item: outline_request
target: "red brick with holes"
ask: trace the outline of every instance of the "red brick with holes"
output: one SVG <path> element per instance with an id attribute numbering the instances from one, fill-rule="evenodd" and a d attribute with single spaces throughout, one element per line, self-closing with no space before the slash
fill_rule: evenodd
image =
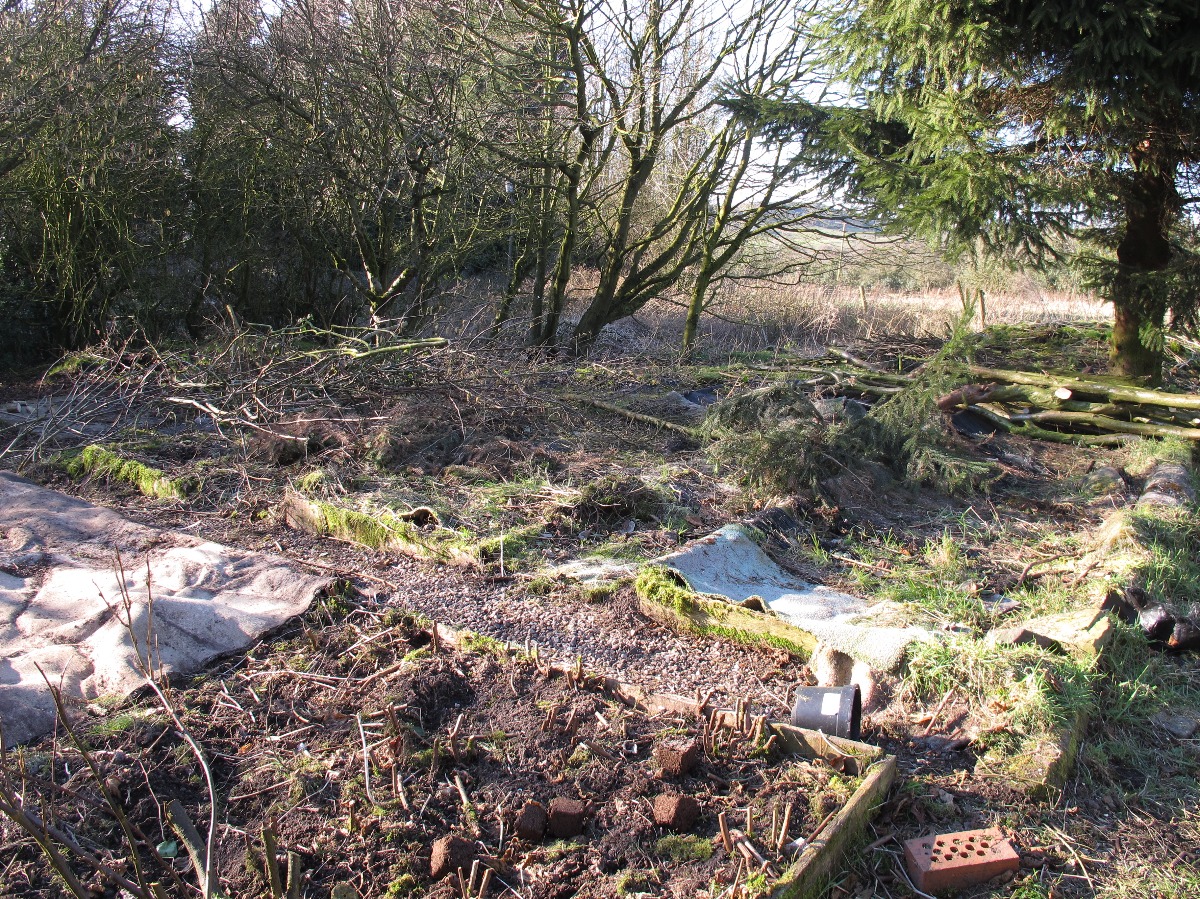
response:
<path id="1" fill-rule="evenodd" d="M 1019 857 L 1008 840 L 995 828 L 938 835 L 931 835 L 908 840 L 904 844 L 907 869 L 917 888 L 923 892 L 932 893 L 963 889 L 992 879 L 1006 872 L 1019 870 Z"/>

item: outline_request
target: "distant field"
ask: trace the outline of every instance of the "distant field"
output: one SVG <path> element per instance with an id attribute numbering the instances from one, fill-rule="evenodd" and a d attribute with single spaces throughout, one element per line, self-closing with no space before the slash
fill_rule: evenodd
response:
<path id="1" fill-rule="evenodd" d="M 871 289 L 861 292 L 857 287 L 746 282 L 726 290 L 704 318 L 700 338 L 702 348 L 716 351 L 757 350 L 784 343 L 811 348 L 828 342 L 891 337 L 918 339 L 945 336 L 949 323 L 964 313 L 961 298 L 956 288 L 906 291 Z M 984 320 L 976 309 L 975 327 L 1004 323 L 1074 322 L 1105 321 L 1111 316 L 1111 307 L 1087 293 L 1039 290 L 1031 284 L 1021 289 L 984 293 Z M 679 343 L 685 311 L 678 303 L 659 301 L 640 311 L 633 319 L 610 327 L 613 338 L 628 347 L 630 342 L 648 345 Z"/>

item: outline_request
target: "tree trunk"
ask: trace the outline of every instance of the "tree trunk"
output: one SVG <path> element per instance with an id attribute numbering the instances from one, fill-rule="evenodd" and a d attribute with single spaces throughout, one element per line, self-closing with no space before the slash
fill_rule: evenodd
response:
<path id="1" fill-rule="evenodd" d="M 1114 318 L 1110 352 L 1110 365 L 1114 372 L 1128 378 L 1143 380 L 1151 386 L 1157 386 L 1162 380 L 1162 352 L 1145 345 L 1142 335 L 1142 328 L 1147 319 L 1142 310 L 1134 306 L 1125 306 L 1119 298 L 1114 298 Z M 1162 326 L 1162 313 L 1160 313 L 1154 325 Z"/>
<path id="2" fill-rule="evenodd" d="M 1125 232 L 1117 248 L 1118 263 L 1130 276 L 1120 273 L 1110 298 L 1114 305 L 1114 324 L 1109 361 L 1114 371 L 1126 377 L 1147 379 L 1148 384 L 1159 385 L 1162 379 L 1162 349 L 1147 341 L 1147 331 L 1162 330 L 1166 309 L 1165 297 L 1149 285 L 1141 285 L 1138 275 L 1165 270 L 1171 262 L 1172 254 L 1167 232 L 1177 210 L 1178 198 L 1175 188 L 1175 165 L 1148 165 L 1141 150 L 1130 156 L 1136 170 L 1125 201 L 1126 223 Z"/>
<path id="3" fill-rule="evenodd" d="M 698 334 L 701 316 L 707 297 L 707 293 L 711 278 L 709 267 L 712 255 L 706 251 L 705 258 L 701 264 L 690 298 L 683 336 L 683 348 L 690 351 Z"/>
<path id="4" fill-rule="evenodd" d="M 578 355 L 585 354 L 594 342 L 602 327 L 625 316 L 620 288 L 621 278 L 626 266 L 636 203 L 654 168 L 654 148 L 645 151 L 626 141 L 631 157 L 615 226 L 606 251 L 596 292 L 573 334 L 573 351 Z"/>

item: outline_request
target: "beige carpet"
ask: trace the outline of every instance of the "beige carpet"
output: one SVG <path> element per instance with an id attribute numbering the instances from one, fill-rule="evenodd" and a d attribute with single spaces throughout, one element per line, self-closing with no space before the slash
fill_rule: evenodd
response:
<path id="1" fill-rule="evenodd" d="M 0 471 L 0 713 L 6 746 L 21 743 L 51 731 L 55 722 L 54 707 L 40 669 L 73 700 L 128 693 L 143 685 L 129 628 L 125 627 L 116 562 L 118 551 L 125 569 L 127 590 L 132 599 L 132 631 L 143 644 L 148 626 L 147 577 L 152 591 L 156 662 L 168 673 L 193 673 L 220 656 L 238 651 L 305 610 L 330 579 L 298 572 L 277 556 L 242 551 L 187 535 L 133 523 L 115 512 L 42 487 L 10 473 Z"/>

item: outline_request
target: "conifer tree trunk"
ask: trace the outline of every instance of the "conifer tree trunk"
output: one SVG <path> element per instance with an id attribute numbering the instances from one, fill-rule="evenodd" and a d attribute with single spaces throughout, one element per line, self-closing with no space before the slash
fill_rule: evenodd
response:
<path id="1" fill-rule="evenodd" d="M 1137 173 L 1126 200 L 1125 232 L 1117 248 L 1117 261 L 1134 275 L 1165 270 L 1171 262 L 1172 255 L 1167 229 L 1175 211 L 1173 207 L 1176 199 L 1174 166 L 1167 171 L 1160 167 L 1154 171 Z M 1153 386 L 1162 382 L 1162 349 L 1147 341 L 1150 332 L 1162 330 L 1166 308 L 1165 297 L 1150 296 L 1137 289 L 1132 279 L 1121 278 L 1113 292 L 1114 322 L 1109 362 L 1114 371 L 1127 377 L 1145 379 Z M 1131 160 L 1137 167 L 1143 161 L 1135 153 Z"/>

